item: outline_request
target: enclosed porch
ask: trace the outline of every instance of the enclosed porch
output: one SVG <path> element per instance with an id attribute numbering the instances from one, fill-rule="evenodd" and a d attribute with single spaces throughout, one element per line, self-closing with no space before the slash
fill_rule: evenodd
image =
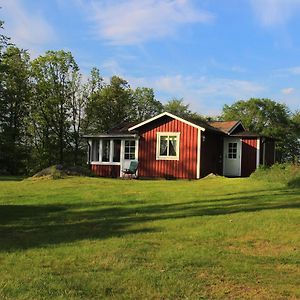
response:
<path id="1" fill-rule="evenodd" d="M 90 166 L 92 171 L 98 176 L 105 177 L 122 177 L 122 170 L 129 168 L 131 161 L 138 161 L 138 145 L 139 139 L 138 135 L 134 134 L 130 134 L 126 135 L 110 135 L 86 136 L 88 145 L 87 162 Z"/>

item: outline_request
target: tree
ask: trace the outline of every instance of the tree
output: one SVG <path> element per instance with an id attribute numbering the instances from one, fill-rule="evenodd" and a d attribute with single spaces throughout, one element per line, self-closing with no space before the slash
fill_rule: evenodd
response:
<path id="1" fill-rule="evenodd" d="M 0 109 L 0 165 L 11 174 L 23 173 L 26 166 L 26 159 L 28 159 L 27 131 L 26 130 L 28 107 L 31 94 L 30 73 L 30 66 L 28 53 L 13 46 L 9 46 L 2 55 L 1 60 L 1 86 Z"/>
<path id="2" fill-rule="evenodd" d="M 184 103 L 183 99 L 179 99 L 175 98 L 173 99 L 168 101 L 164 106 L 164 111 L 171 113 L 175 115 L 183 118 L 192 120 L 195 122 L 206 122 L 206 118 L 196 112 L 192 112 L 189 108 L 189 104 L 184 104 Z"/>
<path id="3" fill-rule="evenodd" d="M 184 102 L 182 98 L 180 99 L 174 98 L 170 100 L 164 106 L 164 111 L 166 111 L 180 117 L 184 118 L 190 116 L 192 113 L 190 109 L 189 108 L 189 104 L 184 104 Z"/>
<path id="4" fill-rule="evenodd" d="M 136 121 L 143 121 L 152 117 L 162 112 L 163 110 L 163 106 L 160 101 L 156 100 L 155 97 L 154 92 L 152 88 L 141 87 L 137 87 L 133 93 L 133 109 L 132 114 L 133 114 L 132 118 Z"/>
<path id="5" fill-rule="evenodd" d="M 34 82 L 34 96 L 32 100 L 32 113 L 31 115 L 35 133 L 37 138 L 35 144 L 42 148 L 40 160 L 43 165 L 43 158 L 46 158 L 46 165 L 59 162 L 60 163 L 65 163 L 64 153 L 72 146 L 69 141 L 69 138 L 72 115 L 70 111 L 76 90 L 73 89 L 78 83 L 79 74 L 79 69 L 71 53 L 61 50 L 59 51 L 47 51 L 44 56 L 40 56 L 32 62 L 32 74 Z"/>
<path id="6" fill-rule="evenodd" d="M 246 101 L 240 100 L 231 105 L 225 105 L 223 108 L 223 114 L 222 116 L 225 121 L 230 120 L 241 120 L 247 130 L 260 134 L 277 138 L 277 159 L 280 161 L 292 160 L 299 150 L 298 144 L 293 125 L 291 121 L 291 115 L 286 105 L 278 103 L 269 99 L 260 99 L 252 98 Z"/>
<path id="7" fill-rule="evenodd" d="M 133 92 L 129 85 L 127 81 L 117 76 L 113 76 L 110 80 L 110 83 L 105 85 L 100 89 L 91 95 L 90 100 L 88 103 L 86 111 L 86 117 L 88 120 L 89 125 L 86 131 L 92 133 L 106 132 L 115 125 L 124 121 L 130 121 L 132 118 L 133 96 Z"/>
<path id="8" fill-rule="evenodd" d="M 74 79 L 71 86 L 71 95 L 69 104 L 70 116 L 70 120 L 71 128 L 69 136 L 70 140 L 69 144 L 73 147 L 74 164 L 77 165 L 79 162 L 79 158 L 82 151 L 82 134 L 88 126 L 89 121 L 88 118 L 84 119 L 85 113 L 86 108 L 90 100 L 91 95 L 97 92 L 102 89 L 103 83 L 103 79 L 100 75 L 99 70 L 95 68 L 93 68 L 88 79 L 86 83 L 82 84 L 82 76 L 78 73 L 74 74 Z"/>

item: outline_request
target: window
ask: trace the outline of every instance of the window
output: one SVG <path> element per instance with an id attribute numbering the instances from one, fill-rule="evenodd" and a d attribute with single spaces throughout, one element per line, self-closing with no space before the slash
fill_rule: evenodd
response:
<path id="1" fill-rule="evenodd" d="M 179 141 L 180 133 L 157 133 L 157 159 L 162 160 L 179 160 Z"/>
<path id="2" fill-rule="evenodd" d="M 92 147 L 91 151 L 92 149 L 91 161 L 99 161 L 99 140 L 92 140 Z"/>
<path id="3" fill-rule="evenodd" d="M 102 162 L 109 162 L 110 160 L 110 140 L 106 139 L 103 139 L 102 142 Z"/>
<path id="4" fill-rule="evenodd" d="M 128 159 L 133 160 L 135 159 L 135 140 L 125 140 L 125 146 L 124 155 L 124 159 Z"/>
<path id="5" fill-rule="evenodd" d="M 113 162 L 120 162 L 120 154 L 121 144 L 121 140 L 113 140 Z"/>
<path id="6" fill-rule="evenodd" d="M 228 159 L 236 159 L 237 157 L 237 143 L 228 143 Z"/>

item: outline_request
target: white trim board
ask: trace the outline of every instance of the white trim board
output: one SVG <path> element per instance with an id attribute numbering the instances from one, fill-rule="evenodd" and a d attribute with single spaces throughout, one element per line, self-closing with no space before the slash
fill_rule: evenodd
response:
<path id="1" fill-rule="evenodd" d="M 229 135 L 240 125 L 242 125 L 243 129 L 245 130 L 245 129 L 242 123 L 240 122 L 242 121 L 237 121 L 237 123 L 229 130 L 227 134 Z"/>
<path id="2" fill-rule="evenodd" d="M 128 131 L 131 131 L 135 129 L 151 122 L 164 116 L 167 116 L 171 118 L 175 119 L 193 127 L 194 127 L 203 131 L 205 131 L 205 128 L 204 128 L 186 120 L 179 117 L 168 112 L 164 112 L 160 114 L 147 120 L 140 123 L 134 126 L 129 128 Z"/>

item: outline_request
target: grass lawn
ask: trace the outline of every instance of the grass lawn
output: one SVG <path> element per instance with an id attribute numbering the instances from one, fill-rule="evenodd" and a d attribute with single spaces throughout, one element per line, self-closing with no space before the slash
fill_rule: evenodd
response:
<path id="1" fill-rule="evenodd" d="M 246 179 L 209 178 L 198 181 L 158 181 L 126 180 L 75 177 L 59 180 L 24 180 L 4 178 L 0 183 L 0 299 L 225 299 L 300 299 L 300 273 L 299 268 L 300 254 L 300 189 L 288 189 L 284 185 Z"/>

